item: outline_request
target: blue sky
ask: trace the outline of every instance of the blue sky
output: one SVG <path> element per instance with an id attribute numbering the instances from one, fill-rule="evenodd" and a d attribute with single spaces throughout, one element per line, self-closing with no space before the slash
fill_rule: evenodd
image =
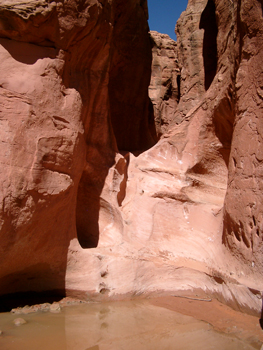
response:
<path id="1" fill-rule="evenodd" d="M 149 20 L 149 24 L 150 30 L 154 30 L 159 32 L 168 34 L 172 39 L 176 40 L 176 36 L 174 32 L 175 25 L 182 12 L 186 9 L 188 1 L 186 0 L 148 0 Z"/>

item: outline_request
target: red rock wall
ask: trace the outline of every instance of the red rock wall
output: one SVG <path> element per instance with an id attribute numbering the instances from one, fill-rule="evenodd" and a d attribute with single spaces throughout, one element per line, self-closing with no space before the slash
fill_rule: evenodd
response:
<path id="1" fill-rule="evenodd" d="M 261 148 L 260 129 L 261 110 L 262 100 L 260 93 L 260 81 L 261 73 L 260 64 L 262 45 L 261 41 L 262 31 L 262 5 L 260 1 L 237 1 L 231 2 L 211 0 L 194 2 L 189 1 L 186 12 L 182 15 L 177 24 L 179 65 L 181 65 L 181 97 L 177 112 L 184 120 L 194 117 L 195 112 L 184 116 L 193 105 L 197 110 L 201 104 L 207 119 L 203 122 L 202 129 L 207 131 L 198 134 L 199 143 L 204 134 L 206 139 L 213 134 L 221 145 L 216 152 L 220 153 L 228 168 L 228 182 L 224 208 L 224 226 L 223 241 L 229 248 L 234 255 L 239 257 L 259 271 L 262 267 L 261 219 L 260 183 L 261 173 L 259 152 Z M 215 167 L 214 160 L 219 159 L 210 144 L 210 149 L 206 151 L 199 163 L 192 168 L 191 172 L 203 173 L 212 172 Z M 207 154 L 212 154 L 212 160 Z"/>
<path id="2" fill-rule="evenodd" d="M 263 98 L 262 91 L 263 74 L 261 64 L 263 56 L 263 41 L 262 36 L 263 30 L 262 3 L 258 1 L 242 1 L 237 4 L 236 12 L 237 16 L 235 53 L 236 57 L 235 98 L 235 123 L 230 155 L 228 187 L 225 202 L 224 229 L 224 241 L 232 252 L 254 267 L 257 271 L 262 271 L 263 259 L 262 231 L 263 227 L 262 194 L 262 156 L 263 152 L 262 143 Z"/>
<path id="3" fill-rule="evenodd" d="M 181 66 L 182 81 L 181 88 L 182 94 L 177 111 L 181 114 L 184 110 L 188 111 L 192 102 L 198 110 L 198 98 L 203 107 L 203 115 L 207 115 L 208 119 L 203 120 L 202 131 L 198 136 L 199 142 L 204 136 L 208 140 L 208 134 L 216 136 L 218 147 L 218 156 L 213 152 L 214 142 L 209 146 L 199 163 L 192 168 L 191 172 L 204 173 L 213 172 L 215 168 L 220 171 L 214 164 L 220 153 L 228 168 L 228 172 L 224 172 L 228 179 L 226 195 L 224 201 L 223 242 L 229 249 L 234 256 L 239 258 L 248 266 L 252 266 L 254 271 L 262 271 L 262 236 L 261 184 L 261 126 L 260 121 L 262 117 L 261 74 L 260 62 L 262 53 L 262 3 L 258 1 L 237 1 L 231 2 L 215 0 L 206 2 L 195 2 L 189 1 L 186 13 L 182 15 L 177 24 L 179 59 Z M 194 25 L 195 19 L 202 12 L 199 23 L 199 31 Z M 190 112 L 183 120 L 194 117 L 195 113 Z M 206 148 L 207 142 L 201 147 Z M 201 32 L 203 28 L 203 39 Z"/>
<path id="4" fill-rule="evenodd" d="M 178 42 L 174 44 L 160 34 L 153 45 L 153 67 L 160 67 L 160 76 L 153 70 L 150 94 L 154 108 L 148 98 L 152 53 L 148 30 L 146 1 L 133 0 L 123 1 L 42 1 L 37 2 L 4 0 L 0 6 L 0 113 L 2 150 L 1 161 L 0 264 L 1 294 L 25 290 L 64 290 L 67 294 L 100 299 L 183 291 L 201 290 L 233 305 L 248 309 L 259 310 L 261 306 L 262 275 L 261 142 L 262 84 L 261 80 L 262 4 L 256 0 L 190 0 L 176 27 Z M 151 96 L 154 89 L 159 93 Z"/>
<path id="5" fill-rule="evenodd" d="M 115 162 L 115 153 L 118 149 L 135 150 L 151 146 L 156 140 L 148 113 L 148 86 L 150 78 L 151 51 L 148 30 L 146 4 L 136 0 L 122 1 L 64 1 L 51 2 L 43 0 L 36 3 L 29 1 L 6 1 L 0 3 L 1 76 L 0 80 L 1 100 L 1 139 L 2 143 L 1 162 L 1 250 L 0 274 L 1 294 L 24 290 L 64 289 L 69 241 L 77 236 L 84 247 L 97 245 L 98 236 L 98 215 L 101 192 L 109 169 Z M 131 39 L 136 44 L 132 48 L 129 43 Z"/>
<path id="6" fill-rule="evenodd" d="M 178 51 L 177 47 L 177 43 L 166 34 L 161 34 L 152 30 L 150 33 L 151 37 L 153 58 L 152 61 L 152 69 L 151 80 L 149 88 L 149 96 L 152 102 L 154 115 L 156 132 L 159 138 L 169 130 L 176 122 L 175 116 L 177 107 L 180 97 L 180 78 L 181 80 L 180 71 L 178 65 L 178 59 L 177 55 Z"/>
<path id="7" fill-rule="evenodd" d="M 111 121 L 114 133 L 119 151 L 142 151 L 149 148 L 157 142 L 153 115 L 149 113 L 148 92 L 148 88 L 151 76 L 151 64 L 152 58 L 151 49 L 148 31 L 147 16 L 145 12 L 145 5 L 147 9 L 147 1 L 141 1 L 125 2 L 121 0 L 115 1 L 115 19 L 113 31 L 113 42 L 111 54 L 111 62 L 109 82 L 109 94 Z"/>

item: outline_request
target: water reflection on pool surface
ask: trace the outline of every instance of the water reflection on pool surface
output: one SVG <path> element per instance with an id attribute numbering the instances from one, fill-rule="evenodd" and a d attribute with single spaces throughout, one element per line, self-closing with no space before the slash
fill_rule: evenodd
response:
<path id="1" fill-rule="evenodd" d="M 16 315 L 9 313 L 0 314 L 0 329 L 3 333 L 0 337 L 0 350 L 6 350 L 137 350 L 143 350 L 147 349 L 156 350 L 198 350 L 215 349 L 226 350 L 259 349 L 258 344 L 254 345 L 238 338 L 233 335 L 217 332 L 210 324 L 162 307 L 155 306 L 148 300 L 141 300 L 137 301 L 131 301 L 108 303 L 93 303 L 67 307 L 63 308 L 60 313 L 37 313 L 25 315 Z M 24 325 L 15 326 L 12 321 L 20 316 L 28 322 Z"/>

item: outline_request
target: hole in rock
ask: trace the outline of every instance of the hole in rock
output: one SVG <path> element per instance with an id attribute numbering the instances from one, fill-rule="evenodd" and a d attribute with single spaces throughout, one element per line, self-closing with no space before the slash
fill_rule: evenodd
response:
<path id="1" fill-rule="evenodd" d="M 100 288 L 100 294 L 105 294 L 109 293 L 110 290 L 106 288 L 102 288 L 101 290 Z"/>
<path id="2" fill-rule="evenodd" d="M 98 174 L 94 174 L 94 182 L 91 175 L 84 171 L 79 186 L 77 200 L 76 218 L 76 222 L 77 234 L 79 242 L 82 248 L 93 248 L 97 247 L 99 239 L 99 222 L 100 200 L 100 195 L 103 187 L 105 175 L 100 179 Z"/>
<path id="3" fill-rule="evenodd" d="M 95 248 L 98 246 L 100 235 L 100 227 L 99 223 L 102 214 L 103 220 L 101 221 L 107 220 L 107 218 L 111 218 L 113 214 L 112 207 L 107 201 L 103 200 L 101 196 L 109 170 L 115 164 L 115 154 L 112 150 L 98 151 L 95 147 L 87 148 L 87 161 L 88 163 L 82 175 L 78 188 L 76 212 L 76 227 L 78 240 L 82 248 L 86 249 L 91 248 Z M 112 220 L 116 220 L 114 216 Z"/>
<path id="4" fill-rule="evenodd" d="M 251 245 L 247 237 L 245 232 L 243 230 L 242 233 L 242 239 L 246 247 L 249 248 L 251 247 Z"/>
<path id="5" fill-rule="evenodd" d="M 208 0 L 207 4 L 201 16 L 199 27 L 200 29 L 204 29 L 203 50 L 203 56 L 205 79 L 205 90 L 208 90 L 216 74 L 217 66 L 217 38 L 218 30 L 216 20 L 215 5 L 213 0 Z"/>
<path id="6" fill-rule="evenodd" d="M 191 170 L 187 172 L 190 173 L 199 174 L 206 175 L 204 174 L 209 174 L 209 169 L 207 168 L 207 164 L 200 162 L 198 163 L 194 166 L 194 167 L 190 169 Z"/>
<path id="7" fill-rule="evenodd" d="M 52 304 L 53 302 L 57 302 L 59 301 L 66 296 L 64 292 L 56 291 L 49 291 L 47 292 L 32 292 L 14 293 L 6 295 L 0 296 L 0 312 L 8 312 L 15 308 L 19 307 L 30 306 L 38 304 L 48 303 Z"/>
<path id="8" fill-rule="evenodd" d="M 177 75 L 177 81 L 178 95 L 178 103 L 179 103 L 181 95 L 181 75 Z"/>
<path id="9" fill-rule="evenodd" d="M 261 6 L 261 13 L 263 17 L 263 0 L 257 0 L 260 2 Z"/>
<path id="10" fill-rule="evenodd" d="M 125 199 L 126 195 L 126 191 L 128 176 L 128 169 L 130 158 L 130 156 L 128 152 L 125 156 L 126 162 L 124 160 L 120 160 L 116 165 L 116 169 L 117 169 L 120 175 L 123 175 L 123 179 L 121 183 L 120 184 L 120 189 L 117 195 L 117 201 L 119 206 L 121 206 L 124 199 Z"/>
<path id="11" fill-rule="evenodd" d="M 42 59 L 49 57 L 49 58 L 53 59 L 58 55 L 58 51 L 55 47 L 49 46 L 42 46 L 32 43 L 20 42 L 13 40 L 8 39 L 0 38 L 0 43 L 3 47 L 12 57 L 14 59 L 19 62 L 29 65 L 35 64 L 37 60 Z"/>
<path id="12" fill-rule="evenodd" d="M 213 121 L 214 123 L 215 133 L 218 138 L 222 144 L 222 148 L 219 151 L 227 167 L 228 167 L 232 140 L 233 130 L 233 125 L 235 117 L 234 104 L 226 97 L 221 101 L 214 111 Z M 235 168 L 237 165 L 237 161 L 233 156 L 232 160 Z"/>
<path id="13" fill-rule="evenodd" d="M 225 282 L 223 278 L 219 276 L 213 276 L 213 279 L 217 282 L 215 283 L 222 284 Z"/>
<path id="14" fill-rule="evenodd" d="M 233 231 L 236 238 L 239 242 L 241 242 L 241 238 L 238 232 L 234 231 Z"/>
<path id="15" fill-rule="evenodd" d="M 171 80 L 168 84 L 166 92 L 164 96 L 164 100 L 167 101 L 169 100 L 172 95 L 172 85 Z"/>

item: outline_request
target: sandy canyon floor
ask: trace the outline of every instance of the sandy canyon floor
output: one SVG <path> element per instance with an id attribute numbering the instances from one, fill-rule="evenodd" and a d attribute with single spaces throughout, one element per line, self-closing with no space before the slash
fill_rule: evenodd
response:
<path id="1" fill-rule="evenodd" d="M 18 315 L 11 313 L 0 313 L 0 328 L 2 332 L 0 339 L 0 349 L 5 350 L 47 350 L 110 350 L 123 349 L 127 350 L 134 349 L 142 350 L 147 349 L 155 350 L 164 349 L 170 350 L 211 349 L 237 350 L 244 349 L 261 349 L 263 341 L 263 332 L 260 326 L 258 318 L 235 311 L 213 299 L 194 300 L 194 297 L 174 297 L 170 296 L 141 300 L 99 303 L 90 303 L 74 306 L 64 307 L 59 313 L 40 312 L 23 315 Z M 21 317 L 27 322 L 23 325 L 19 326 L 14 325 L 14 320 Z"/>

